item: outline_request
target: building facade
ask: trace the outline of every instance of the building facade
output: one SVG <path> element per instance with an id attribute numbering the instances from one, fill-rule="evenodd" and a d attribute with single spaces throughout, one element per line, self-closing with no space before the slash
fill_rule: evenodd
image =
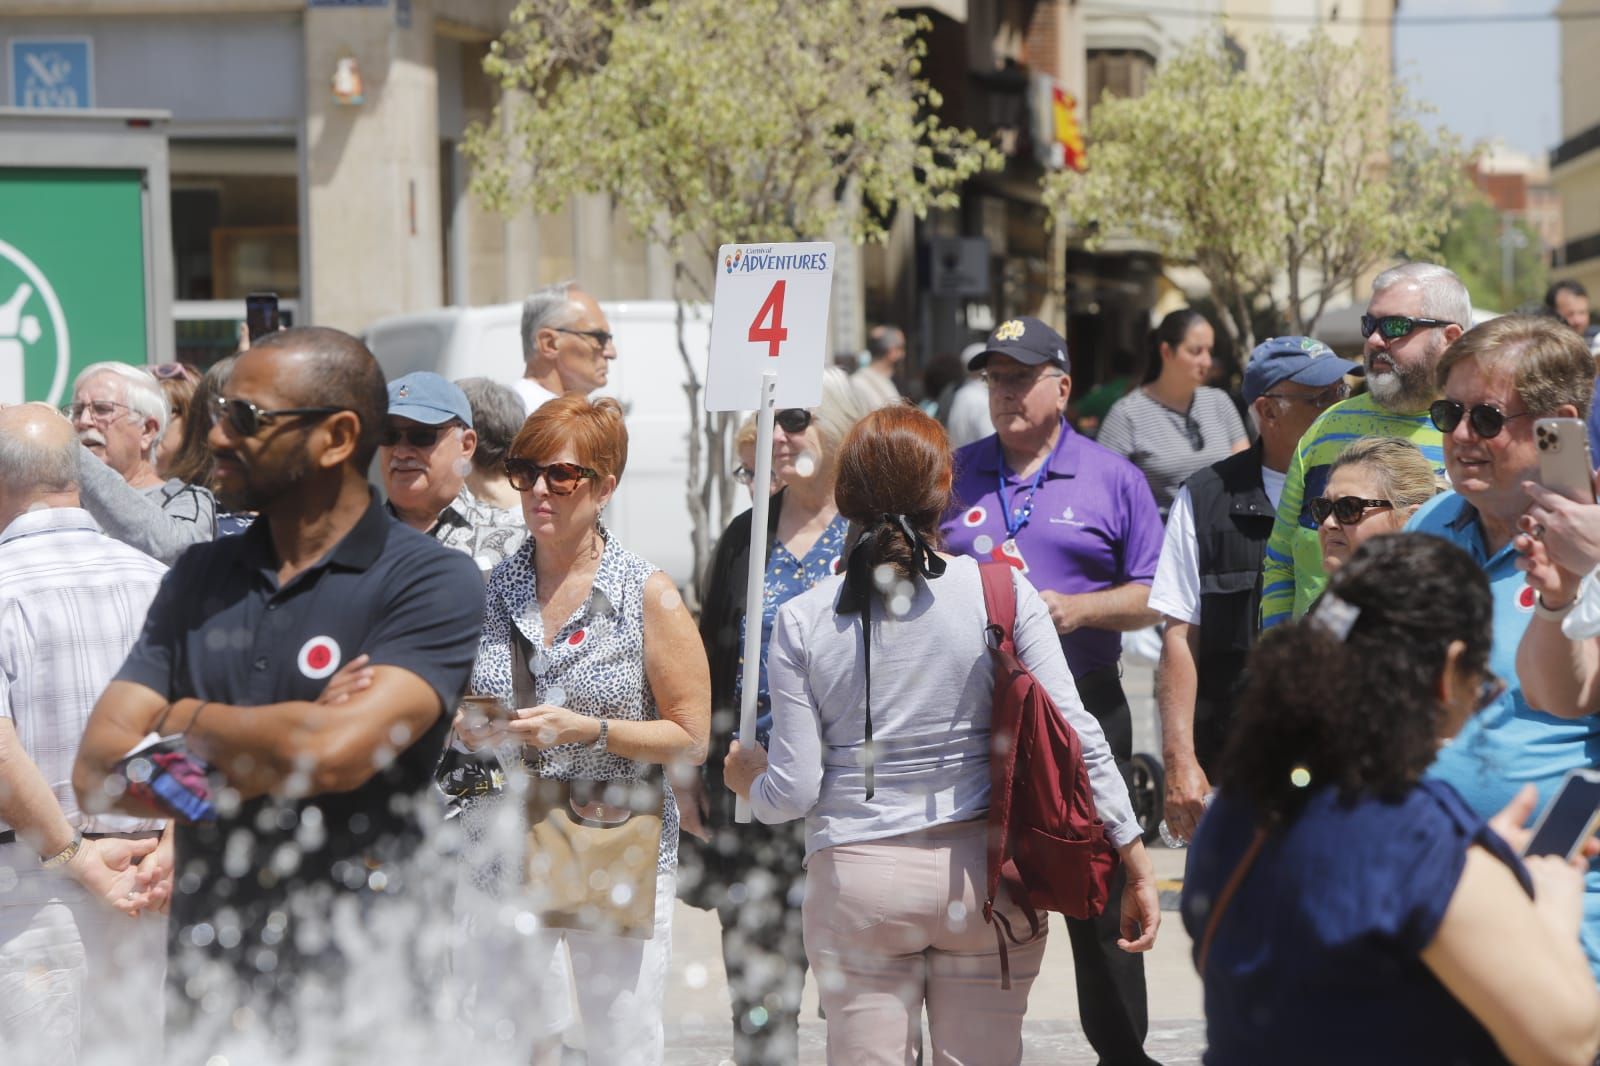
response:
<path id="1" fill-rule="evenodd" d="M 1600 66 L 1594 61 L 1600 47 L 1600 0 L 1562 0 L 1555 10 L 1563 20 L 1560 31 L 1561 79 L 1561 143 L 1550 152 L 1551 178 L 1561 200 L 1563 241 L 1552 262 L 1554 277 L 1578 279 L 1592 294 L 1600 292 Z M 1578 19 L 1566 16 L 1587 15 Z"/>

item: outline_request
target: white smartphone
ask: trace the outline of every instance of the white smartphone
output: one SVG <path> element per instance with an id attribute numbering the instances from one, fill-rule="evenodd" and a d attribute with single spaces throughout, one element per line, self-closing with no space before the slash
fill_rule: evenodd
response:
<path id="1" fill-rule="evenodd" d="M 1542 418 L 1535 421 L 1534 428 L 1540 463 L 1540 483 L 1549 489 L 1582 504 L 1596 503 L 1593 487 L 1594 468 L 1588 445 L 1587 429 L 1583 421 L 1575 418 Z"/>
<path id="2" fill-rule="evenodd" d="M 1600 770 L 1578 768 L 1569 771 L 1555 794 L 1539 816 L 1523 855 L 1560 855 L 1570 860 L 1600 824 Z"/>

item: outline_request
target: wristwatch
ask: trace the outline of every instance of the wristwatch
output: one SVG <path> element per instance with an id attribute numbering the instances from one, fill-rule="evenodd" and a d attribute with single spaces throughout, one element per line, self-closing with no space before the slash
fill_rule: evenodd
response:
<path id="1" fill-rule="evenodd" d="M 592 746 L 593 752 L 598 755 L 606 755 L 608 750 L 607 744 L 608 738 L 608 720 L 604 719 L 600 719 L 599 725 L 600 727 L 599 736 Z"/>
<path id="2" fill-rule="evenodd" d="M 55 854 L 46 858 L 41 858 L 41 866 L 45 869 L 53 869 L 64 865 L 72 860 L 82 847 L 84 838 L 81 832 L 76 832 L 71 842 Z"/>

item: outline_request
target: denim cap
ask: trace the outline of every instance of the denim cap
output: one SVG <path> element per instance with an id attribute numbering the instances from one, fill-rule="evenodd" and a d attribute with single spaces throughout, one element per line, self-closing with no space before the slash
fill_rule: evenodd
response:
<path id="1" fill-rule="evenodd" d="M 1267 339 L 1253 350 L 1243 375 L 1242 394 L 1246 404 L 1250 404 L 1277 384 L 1288 381 L 1318 388 L 1334 384 L 1347 374 L 1359 371 L 1359 365 L 1336 355 L 1326 344 L 1312 337 L 1300 336 L 1285 336 Z"/>
<path id="2" fill-rule="evenodd" d="M 439 374 L 419 370 L 388 383 L 388 416 L 403 418 L 434 427 L 455 419 L 469 428 L 473 426 L 471 407 L 463 390 Z"/>
<path id="3" fill-rule="evenodd" d="M 1066 342 L 1060 333 L 1037 318 L 1023 316 L 1006 320 L 990 334 L 985 348 L 967 362 L 967 370 L 981 370 L 985 365 L 990 354 L 997 354 L 1007 356 L 1025 365 L 1033 366 L 1048 363 L 1070 373 Z"/>

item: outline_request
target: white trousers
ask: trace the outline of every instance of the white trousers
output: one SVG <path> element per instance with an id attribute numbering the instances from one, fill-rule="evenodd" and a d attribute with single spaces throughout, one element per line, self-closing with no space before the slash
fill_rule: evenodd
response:
<path id="1" fill-rule="evenodd" d="M 91 896 L 73 880 L 41 868 L 38 859 L 24 843 L 0 845 L 0 1062 L 46 1066 L 95 1066 L 102 1063 L 155 1063 L 161 1060 L 166 949 L 166 916 L 155 913 L 132 918 Z"/>
<path id="2" fill-rule="evenodd" d="M 671 955 L 671 922 L 676 898 L 675 875 L 664 873 L 657 876 L 654 933 L 648 940 L 539 927 L 532 914 L 510 893 L 494 898 L 464 877 L 456 898 L 460 933 L 451 966 L 466 995 L 465 1010 L 481 1052 L 489 1061 L 525 1063 L 533 1046 L 548 1044 L 578 1022 L 589 1062 L 618 1066 L 659 1066 L 664 1057 L 663 997 Z"/>

